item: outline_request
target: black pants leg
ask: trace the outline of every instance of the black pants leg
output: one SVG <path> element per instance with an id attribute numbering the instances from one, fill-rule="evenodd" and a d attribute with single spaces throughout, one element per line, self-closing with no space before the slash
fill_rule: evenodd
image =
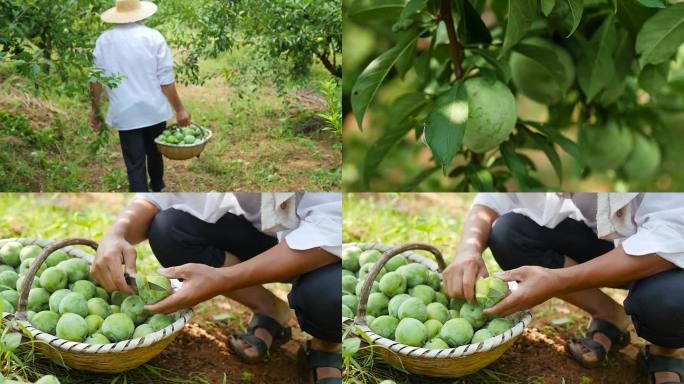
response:
<path id="1" fill-rule="evenodd" d="M 223 266 L 226 251 L 245 261 L 277 245 L 277 239 L 259 232 L 252 224 L 243 217 L 228 213 L 214 224 L 207 223 L 185 212 L 173 209 L 168 209 L 158 213 L 152 220 L 148 235 L 151 248 L 162 265 L 166 267 L 192 263 L 201 263 L 216 267 Z M 317 338 L 332 342 L 341 342 L 341 327 L 339 321 L 341 314 L 341 261 L 318 269 L 297 277 L 294 281 L 289 300 L 291 308 L 295 310 L 302 330 Z"/>
<path id="2" fill-rule="evenodd" d="M 151 177 L 151 186 L 154 191 L 160 191 L 164 188 L 163 175 L 163 162 L 162 157 L 157 148 L 154 140 L 166 127 L 166 121 L 152 126 L 138 129 L 123 131 L 119 131 L 121 147 L 128 174 L 130 192 L 148 192 L 147 171 L 146 162 L 149 167 L 149 173 Z"/>
<path id="3" fill-rule="evenodd" d="M 598 239 L 596 235 L 587 225 L 582 222 L 567 218 L 553 229 L 541 226 L 526 216 L 515 213 L 507 213 L 497 219 L 491 231 L 489 239 L 489 247 L 498 264 L 505 270 L 513 269 L 525 265 L 534 265 L 549 268 L 561 268 L 564 264 L 564 256 L 568 256 L 577 262 L 582 263 L 599 256 L 613 249 L 613 242 Z"/>

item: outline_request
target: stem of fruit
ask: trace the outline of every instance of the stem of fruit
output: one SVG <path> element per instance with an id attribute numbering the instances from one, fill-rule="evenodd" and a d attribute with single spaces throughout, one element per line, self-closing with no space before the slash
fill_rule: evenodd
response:
<path id="1" fill-rule="evenodd" d="M 440 19 L 444 21 L 446 26 L 448 36 L 450 44 L 452 61 L 453 63 L 456 80 L 460 80 L 463 76 L 462 59 L 462 53 L 461 46 L 458 40 L 453 20 L 451 4 L 452 0 L 442 0 L 441 3 Z"/>

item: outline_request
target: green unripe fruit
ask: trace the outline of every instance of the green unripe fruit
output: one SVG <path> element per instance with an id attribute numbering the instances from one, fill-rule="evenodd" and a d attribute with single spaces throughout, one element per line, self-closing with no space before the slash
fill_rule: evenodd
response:
<path id="1" fill-rule="evenodd" d="M 20 292 L 21 292 L 21 287 L 26 277 L 26 275 L 19 275 L 19 276 L 16 283 L 16 290 Z M 38 278 L 34 278 L 31 283 L 30 289 L 31 288 L 41 288 L 40 283 Z"/>
<path id="2" fill-rule="evenodd" d="M 517 120 L 517 112 L 515 98 L 507 86 L 494 78 L 480 77 L 467 79 L 463 84 L 468 95 L 468 117 L 463 138 L 463 144 L 473 152 L 482 153 L 495 148 L 509 137 Z"/>
<path id="3" fill-rule="evenodd" d="M 342 290 L 351 293 L 353 293 L 358 282 L 355 276 L 345 275 L 343 276 L 342 277 Z"/>
<path id="4" fill-rule="evenodd" d="M 484 328 L 475 332 L 470 343 L 473 344 L 477 344 L 481 342 L 494 336 L 488 329 Z"/>
<path id="5" fill-rule="evenodd" d="M 604 125 L 590 125 L 579 127 L 578 144 L 582 150 L 583 162 L 594 170 L 601 171 L 612 170 L 621 166 L 628 158 L 632 150 L 634 143 L 634 136 L 628 127 L 622 126 L 614 120 L 610 120 Z"/>
<path id="6" fill-rule="evenodd" d="M 58 314 L 50 311 L 42 311 L 35 314 L 30 321 L 33 326 L 38 329 L 46 333 L 53 334 L 55 333 L 55 330 L 60 317 Z"/>
<path id="7" fill-rule="evenodd" d="M 154 314 L 148 319 L 146 323 L 153 327 L 155 331 L 158 331 L 165 328 L 169 326 L 173 323 L 173 319 L 169 316 L 164 314 Z"/>
<path id="8" fill-rule="evenodd" d="M 351 309 L 347 306 L 343 304 L 342 305 L 342 317 L 350 318 L 354 318 L 354 314 Z"/>
<path id="9" fill-rule="evenodd" d="M 57 250 L 49 255 L 46 259 L 44 264 L 48 265 L 47 266 L 47 267 L 51 267 L 56 266 L 63 261 L 67 260 L 69 258 L 66 252 L 62 250 Z"/>
<path id="10" fill-rule="evenodd" d="M 25 275 L 28 271 L 35 260 L 34 258 L 29 258 L 31 259 L 26 259 L 24 260 L 20 263 L 19 272 L 20 275 Z M 39 277 L 47 268 L 46 264 L 41 264 L 36 273 L 36 276 Z"/>
<path id="11" fill-rule="evenodd" d="M 425 344 L 424 348 L 429 349 L 448 349 L 449 345 L 443 340 L 439 338 L 433 338 Z"/>
<path id="12" fill-rule="evenodd" d="M 661 153 L 658 144 L 654 141 L 647 138 L 641 134 L 634 134 L 634 144 L 632 150 L 622 168 L 628 180 L 647 180 L 653 177 L 660 168 L 661 160 Z"/>
<path id="13" fill-rule="evenodd" d="M 441 277 L 440 277 L 439 273 L 438 273 L 434 271 L 430 271 L 429 270 L 426 284 L 432 288 L 433 290 L 438 291 L 441 289 L 442 285 Z"/>
<path id="14" fill-rule="evenodd" d="M 134 332 L 135 326 L 132 319 L 123 313 L 117 313 L 109 316 L 105 319 L 101 327 L 102 332 L 110 341 L 115 342 L 130 339 Z"/>
<path id="15" fill-rule="evenodd" d="M 110 342 L 103 334 L 99 333 L 95 333 L 90 336 L 84 340 L 84 343 L 89 344 L 109 344 Z"/>
<path id="16" fill-rule="evenodd" d="M 431 319 L 426 320 L 424 323 L 427 331 L 428 339 L 431 339 L 438 335 L 441 329 L 442 325 L 442 323 L 437 320 Z"/>
<path id="17" fill-rule="evenodd" d="M 548 40 L 538 37 L 530 37 L 520 43 L 533 46 L 539 51 L 556 58 L 559 65 L 555 65 L 550 68 L 547 63 L 543 64 L 535 59 L 516 51 L 512 51 L 510 59 L 511 77 L 517 89 L 531 99 L 540 103 L 552 105 L 560 102 L 575 79 L 575 66 L 571 56 L 564 48 Z"/>
<path id="18" fill-rule="evenodd" d="M 109 295 L 105 289 L 101 287 L 97 287 L 96 285 L 96 290 L 95 297 L 97 297 L 109 302 L 110 298 Z"/>
<path id="19" fill-rule="evenodd" d="M 60 318 L 56 327 L 56 336 L 60 338 L 72 341 L 81 342 L 87 336 L 88 330 L 87 324 L 84 318 L 74 313 L 65 313 Z"/>
<path id="20" fill-rule="evenodd" d="M 382 293 L 376 292 L 369 295 L 367 303 L 367 312 L 368 314 L 376 317 L 388 314 L 387 309 L 388 304 L 390 300 Z"/>
<path id="21" fill-rule="evenodd" d="M 0 298 L 7 300 L 15 309 L 18 305 L 19 293 L 15 290 L 9 289 L 10 290 L 1 291 L 0 294 Z"/>
<path id="22" fill-rule="evenodd" d="M 142 324 L 135 328 L 132 338 L 134 339 L 137 338 L 141 338 L 155 332 L 154 328 L 148 324 Z"/>
<path id="23" fill-rule="evenodd" d="M 356 314 L 356 313 L 358 306 L 358 298 L 354 295 L 349 294 L 347 295 L 343 295 L 342 298 L 342 304 L 343 304 L 347 306 Z"/>
<path id="24" fill-rule="evenodd" d="M 50 293 L 43 288 L 32 288 L 29 292 L 27 309 L 31 310 L 35 312 L 39 312 L 43 310 L 49 309 L 49 303 Z"/>
<path id="25" fill-rule="evenodd" d="M 403 256 L 402 255 L 398 255 L 389 259 L 385 265 L 385 269 L 390 272 L 395 271 L 400 267 L 404 265 L 407 265 L 408 263 L 407 259 Z"/>
<path id="26" fill-rule="evenodd" d="M 119 306 L 121 305 L 124 299 L 130 296 L 131 295 L 127 293 L 122 291 L 113 291 L 111 295 L 111 304 Z"/>
<path id="27" fill-rule="evenodd" d="M 11 271 L 15 272 L 15 268 L 12 267 L 8 265 L 0 264 L 0 273 L 1 273 L 5 271 Z"/>
<path id="28" fill-rule="evenodd" d="M 86 316 L 85 320 L 88 327 L 88 334 L 91 335 L 99 331 L 104 320 L 101 316 L 93 314 Z"/>
<path id="29" fill-rule="evenodd" d="M 172 292 L 172 288 L 170 280 L 166 277 L 158 274 L 138 274 L 136 277 L 136 283 L 138 291 L 138 294 L 144 303 L 148 305 L 154 304 L 168 297 Z"/>
<path id="30" fill-rule="evenodd" d="M 389 315 L 398 318 L 398 311 L 401 304 L 406 300 L 410 298 L 411 298 L 411 296 L 407 294 L 400 294 L 391 298 L 388 304 L 388 311 Z"/>
<path id="31" fill-rule="evenodd" d="M 107 302 L 101 298 L 95 297 L 87 300 L 88 313 L 91 315 L 97 315 L 104 319 L 105 318 L 112 314 L 111 308 Z"/>
<path id="32" fill-rule="evenodd" d="M 72 293 L 70 290 L 66 289 L 61 289 L 52 293 L 49 300 L 49 307 L 50 311 L 58 313 L 59 311 L 59 306 L 62 300 L 67 294 Z"/>
<path id="33" fill-rule="evenodd" d="M 44 376 L 43 376 L 38 380 L 33 384 L 60 384 L 60 382 L 55 376 L 51 375 L 46 375 Z"/>
<path id="34" fill-rule="evenodd" d="M 375 266 L 374 262 L 363 264 L 359 270 L 358 277 L 359 281 L 361 281 L 365 280 L 371 269 Z M 375 281 L 378 281 L 385 275 L 386 271 L 384 267 L 380 269 L 375 277 Z"/>
<path id="35" fill-rule="evenodd" d="M 418 263 L 412 263 L 399 267 L 396 271 L 405 277 L 407 282 L 407 287 L 413 287 L 427 282 L 427 278 L 429 270 L 426 266 Z"/>
<path id="36" fill-rule="evenodd" d="M 460 318 L 460 314 L 459 311 L 455 310 L 449 310 L 449 314 L 451 319 Z"/>
<path id="37" fill-rule="evenodd" d="M 422 300 L 417 298 L 412 297 L 405 300 L 399 307 L 398 311 L 398 315 L 399 319 L 413 318 L 421 322 L 421 323 L 427 320 L 427 310 L 425 305 Z"/>
<path id="38" fill-rule="evenodd" d="M 376 318 L 371 322 L 369 326 L 371 330 L 381 336 L 390 339 L 394 339 L 395 331 L 400 321 L 394 317 L 386 315 L 383 315 Z"/>
<path id="39" fill-rule="evenodd" d="M 480 277 L 476 280 L 475 294 L 477 303 L 484 308 L 489 308 L 502 300 L 509 292 L 508 286 L 506 282 L 496 277 L 491 276 L 486 278 Z"/>
<path id="40" fill-rule="evenodd" d="M 490 331 L 491 334 L 495 336 L 499 335 L 503 333 L 514 326 L 513 322 L 507 319 L 503 318 L 494 318 L 487 324 L 486 329 Z"/>
<path id="41" fill-rule="evenodd" d="M 87 261 L 77 258 L 71 258 L 73 259 L 68 259 L 59 263 L 57 266 L 61 269 L 67 274 L 69 283 L 73 283 L 80 280 L 84 280 L 88 278 L 89 274 L 89 269 L 90 267 Z"/>
<path id="42" fill-rule="evenodd" d="M 371 286 L 370 293 L 380 292 L 379 286 L 379 282 L 375 281 L 373 281 Z M 357 297 L 361 295 L 361 290 L 365 281 L 359 281 L 356 286 L 355 293 Z"/>
<path id="43" fill-rule="evenodd" d="M 0 273 L 0 286 L 4 286 L 8 288 L 16 287 L 19 276 L 14 270 L 9 270 L 1 272 Z"/>
<path id="44" fill-rule="evenodd" d="M 435 291 L 430 287 L 426 285 L 416 285 L 411 289 L 410 294 L 412 296 L 421 299 L 426 305 L 434 301 L 434 297 Z"/>
<path id="45" fill-rule="evenodd" d="M 393 380 L 386 379 L 388 380 L 384 380 L 378 384 L 398 384 Z"/>
<path id="46" fill-rule="evenodd" d="M 20 252 L 20 261 L 23 261 L 27 259 L 33 259 L 39 256 L 42 251 L 42 248 L 38 246 L 33 244 L 34 245 L 29 245 L 22 248 Z"/>
<path id="47" fill-rule="evenodd" d="M 443 324 L 439 334 L 439 337 L 452 347 L 456 347 L 467 344 L 472 338 L 474 331 L 470 323 L 464 319 L 459 318 L 457 319 L 452 319 Z"/>
<path id="48" fill-rule="evenodd" d="M 133 295 L 128 297 L 122 302 L 121 307 L 121 313 L 125 314 L 132 319 L 135 324 L 139 324 L 143 322 L 146 318 L 146 314 L 144 308 L 145 303 L 143 302 L 142 298 L 136 295 Z"/>
<path id="49" fill-rule="evenodd" d="M 49 267 L 41 274 L 40 278 L 40 282 L 41 286 L 50 292 L 54 292 L 61 289 L 65 289 L 68 283 L 68 279 L 66 273 L 62 269 L 55 267 Z"/>
<path id="50" fill-rule="evenodd" d="M 0 302 L 2 306 L 2 312 L 7 313 L 15 313 L 15 309 L 13 305 L 5 299 L 4 298 L 0 298 Z"/>
<path id="51" fill-rule="evenodd" d="M 59 303 L 59 313 L 63 315 L 67 313 L 74 313 L 84 318 L 89 314 L 88 308 L 87 301 L 80 293 L 72 292 L 65 295 Z"/>
<path id="52" fill-rule="evenodd" d="M 434 301 L 443 305 L 448 308 L 449 302 L 449 301 L 446 295 L 440 292 L 435 292 L 435 294 Z"/>
<path id="53" fill-rule="evenodd" d="M 20 265 L 20 252 L 23 247 L 21 243 L 15 242 L 6 242 L 0 249 L 0 262 L 9 266 L 16 267 Z"/>
<path id="54" fill-rule="evenodd" d="M 370 250 L 363 251 L 359 256 L 359 264 L 361 267 L 366 264 L 370 263 L 374 263 L 378 261 L 382 255 L 380 251 L 374 249 L 370 249 Z"/>
<path id="55" fill-rule="evenodd" d="M 484 313 L 482 307 L 478 305 L 474 305 L 467 303 L 461 307 L 461 309 L 459 313 L 461 318 L 465 319 L 471 324 L 473 328 L 479 328 L 483 326 L 487 321 L 487 317 Z"/>
<path id="56" fill-rule="evenodd" d="M 450 298 L 448 307 L 450 310 L 454 310 L 459 311 L 466 302 L 465 298 L 459 297 L 453 297 L 451 298 Z"/>
<path id="57" fill-rule="evenodd" d="M 116 305 L 110 305 L 111 310 L 113 314 L 116 313 L 120 313 L 120 306 Z"/>
<path id="58" fill-rule="evenodd" d="M 403 318 L 398 324 L 395 331 L 395 340 L 402 344 L 418 347 L 422 346 L 425 342 L 427 338 L 427 330 L 424 324 L 419 320 L 412 318 Z"/>
<path id="59" fill-rule="evenodd" d="M 441 303 L 434 302 L 427 305 L 426 310 L 427 308 L 427 315 L 428 319 L 434 319 L 438 321 L 443 324 L 451 318 L 448 309 Z"/>
<path id="60" fill-rule="evenodd" d="M 71 289 L 73 292 L 80 293 L 87 301 L 95 296 L 96 290 L 95 285 L 91 282 L 87 280 L 78 280 L 72 284 Z"/>
<path id="61" fill-rule="evenodd" d="M 400 294 L 405 292 L 407 287 L 407 283 L 404 276 L 397 272 L 389 272 L 382 277 L 379 282 L 380 286 L 380 291 L 388 297 L 393 297 Z"/>

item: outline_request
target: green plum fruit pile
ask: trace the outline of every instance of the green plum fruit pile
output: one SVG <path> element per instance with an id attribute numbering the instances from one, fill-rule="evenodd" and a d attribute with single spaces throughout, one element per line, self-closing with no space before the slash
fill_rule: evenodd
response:
<path id="1" fill-rule="evenodd" d="M 479 343 L 503 333 L 515 324 L 510 319 L 487 316 L 483 310 L 494 305 L 503 299 L 509 292 L 507 283 L 495 277 L 479 278 L 476 283 L 476 302 L 471 304 L 460 298 L 448 298 L 444 291 L 440 274 L 419 263 L 413 262 L 401 254 L 390 259 L 381 269 L 372 285 L 368 299 L 366 320 L 371 330 L 381 336 L 407 345 L 432 349 L 454 348 L 462 345 Z M 343 267 L 342 282 L 342 316 L 352 318 L 356 315 L 362 286 L 368 273 L 380 258 L 381 252 L 372 249 L 366 250 L 356 246 L 348 246 L 343 249 L 342 263 Z"/>
<path id="2" fill-rule="evenodd" d="M 138 295 L 131 295 L 115 290 L 111 295 L 92 278 L 89 273 L 90 266 L 87 261 L 77 258 L 70 258 L 66 252 L 59 250 L 48 256 L 42 267 L 38 271 L 29 292 L 27 304 L 27 318 L 34 327 L 41 331 L 67 340 L 92 344 L 107 344 L 144 336 L 169 326 L 175 321 L 174 317 L 161 314 L 151 314 L 144 310 L 144 305 L 155 303 L 171 294 L 171 283 L 167 278 L 156 274 L 138 274 L 136 281 L 138 286 Z M 0 304 L 2 312 L 14 313 L 18 305 L 21 285 L 32 262 L 43 250 L 35 245 L 24 246 L 18 242 L 10 241 L 0 247 Z"/>
<path id="3" fill-rule="evenodd" d="M 201 128 L 194 126 L 187 127 L 173 126 L 163 131 L 161 135 L 157 137 L 157 141 L 167 145 L 182 146 L 194 146 L 202 143 L 204 139 L 204 133 Z"/>

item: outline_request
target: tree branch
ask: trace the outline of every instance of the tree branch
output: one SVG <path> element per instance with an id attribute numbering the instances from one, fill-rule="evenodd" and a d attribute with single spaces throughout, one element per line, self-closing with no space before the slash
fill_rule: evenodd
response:
<path id="1" fill-rule="evenodd" d="M 318 53 L 317 55 L 319 59 L 326 69 L 333 75 L 339 78 L 342 78 L 342 70 L 341 66 L 332 63 L 327 55 L 322 53 Z"/>
<path id="2" fill-rule="evenodd" d="M 440 17 L 445 23 L 450 44 L 452 61 L 453 63 L 453 68 L 456 80 L 460 80 L 463 76 L 462 59 L 462 52 L 460 43 L 459 43 L 455 29 L 452 13 L 451 4 L 452 0 L 442 0 L 441 3 Z"/>

